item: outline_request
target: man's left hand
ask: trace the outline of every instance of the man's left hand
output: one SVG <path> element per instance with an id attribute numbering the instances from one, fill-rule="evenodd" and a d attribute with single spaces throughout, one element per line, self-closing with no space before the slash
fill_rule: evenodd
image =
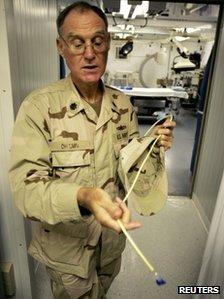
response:
<path id="1" fill-rule="evenodd" d="M 160 147 L 160 146 L 164 147 L 165 150 L 170 149 L 173 143 L 173 130 L 176 125 L 176 122 L 169 119 L 166 119 L 162 125 L 155 126 L 154 133 L 156 137 L 160 135 L 162 135 L 161 136 L 158 141 L 157 145 Z"/>

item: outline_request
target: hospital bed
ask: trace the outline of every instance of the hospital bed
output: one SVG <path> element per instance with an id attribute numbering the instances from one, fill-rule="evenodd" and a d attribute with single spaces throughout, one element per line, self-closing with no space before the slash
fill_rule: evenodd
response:
<path id="1" fill-rule="evenodd" d="M 182 90 L 174 90 L 170 88 L 153 88 L 135 87 L 131 88 L 128 87 L 119 89 L 129 96 L 132 103 L 135 108 L 136 112 L 137 112 L 138 118 L 147 119 L 153 118 L 154 120 L 157 116 L 161 116 L 161 114 L 165 114 L 165 107 L 169 107 L 172 113 L 179 114 L 180 106 L 180 99 L 188 99 L 188 93 Z"/>

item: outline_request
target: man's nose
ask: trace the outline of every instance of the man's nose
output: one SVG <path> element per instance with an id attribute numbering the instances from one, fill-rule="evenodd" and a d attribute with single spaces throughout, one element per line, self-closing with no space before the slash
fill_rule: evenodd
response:
<path id="1" fill-rule="evenodd" d="M 89 59 L 93 59 L 95 56 L 95 52 L 93 48 L 92 44 L 87 44 L 85 47 L 84 54 L 83 54 L 85 58 Z"/>

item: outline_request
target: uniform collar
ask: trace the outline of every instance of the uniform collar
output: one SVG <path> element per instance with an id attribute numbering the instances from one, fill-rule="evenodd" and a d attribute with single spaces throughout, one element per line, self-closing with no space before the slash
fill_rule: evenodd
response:
<path id="1" fill-rule="evenodd" d="M 117 118 L 117 114 L 121 115 L 121 112 L 119 108 L 119 102 L 121 102 L 122 101 L 121 96 L 122 98 L 122 94 L 121 93 L 111 89 L 110 87 L 105 87 L 104 85 L 104 92 L 101 110 L 100 116 L 97 124 L 97 128 L 95 129 L 98 129 L 104 125 L 107 122 L 116 115 Z"/>
<path id="2" fill-rule="evenodd" d="M 105 88 L 105 86 L 102 81 L 100 83 L 102 87 L 103 91 L 103 94 L 102 105 L 99 119 L 88 103 L 83 100 L 80 95 L 72 80 L 71 75 L 70 73 L 67 78 L 65 80 L 66 86 L 72 91 L 70 95 L 67 100 L 67 108 L 68 114 L 71 118 L 72 117 L 79 113 L 80 111 L 85 110 L 87 116 L 97 124 L 96 130 L 97 130 L 101 127 L 113 117 L 115 111 L 117 114 L 121 114 L 120 113 L 117 103 L 120 100 L 118 95 L 115 92 L 111 94 L 111 92 L 109 88 Z"/>
<path id="3" fill-rule="evenodd" d="M 65 80 L 66 87 L 71 91 L 69 96 L 68 97 L 67 102 L 67 106 L 68 116 L 72 117 L 79 113 L 80 111 L 85 109 L 84 102 L 80 96 L 79 92 L 77 90 L 72 81 L 71 74 L 69 74 L 67 78 Z"/>

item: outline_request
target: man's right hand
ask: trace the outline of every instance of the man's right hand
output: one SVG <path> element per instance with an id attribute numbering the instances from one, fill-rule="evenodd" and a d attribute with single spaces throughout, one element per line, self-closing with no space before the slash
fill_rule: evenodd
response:
<path id="1" fill-rule="evenodd" d="M 100 188 L 95 188 L 83 187 L 79 189 L 77 198 L 79 205 L 91 211 L 92 213 L 102 226 L 104 226 L 113 229 L 119 233 L 121 232 L 120 226 L 118 224 L 116 220 L 119 219 L 122 221 L 126 229 L 129 230 L 134 229 L 140 227 L 140 222 L 131 222 L 131 215 L 130 211 L 126 205 L 121 199 L 117 198 L 115 202 L 113 202 L 108 194 L 104 190 Z"/>

